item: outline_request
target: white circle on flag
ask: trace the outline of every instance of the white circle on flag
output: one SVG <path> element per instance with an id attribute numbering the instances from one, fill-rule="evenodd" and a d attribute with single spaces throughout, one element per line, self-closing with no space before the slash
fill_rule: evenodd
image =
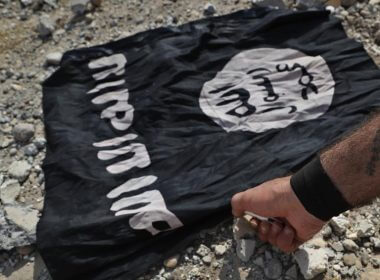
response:
<path id="1" fill-rule="evenodd" d="M 273 129 L 286 127 L 293 123 L 305 121 L 317 118 L 324 114 L 332 103 L 335 83 L 328 65 L 321 56 L 310 56 L 293 49 L 258 48 L 241 52 L 233 57 L 215 77 L 203 85 L 199 100 L 202 111 L 227 132 L 236 131 L 249 131 L 258 133 Z"/>

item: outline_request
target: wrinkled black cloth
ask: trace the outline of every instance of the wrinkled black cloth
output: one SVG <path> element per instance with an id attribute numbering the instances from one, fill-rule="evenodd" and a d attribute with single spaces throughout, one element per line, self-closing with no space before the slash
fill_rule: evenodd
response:
<path id="1" fill-rule="evenodd" d="M 361 45 L 347 37 L 339 21 L 324 11 L 291 12 L 256 9 L 241 11 L 221 17 L 209 18 L 175 27 L 160 28 L 136 34 L 124 39 L 98 46 L 70 51 L 64 54 L 60 68 L 43 84 L 43 107 L 47 141 L 47 154 L 43 165 L 46 192 L 44 208 L 37 232 L 37 246 L 54 280 L 77 280 L 135 279 L 154 265 L 160 265 L 163 259 L 178 251 L 194 239 L 199 231 L 217 224 L 230 216 L 230 199 L 236 193 L 296 170 L 323 148 L 363 120 L 369 112 L 380 104 L 380 72 Z M 334 97 L 328 111 L 316 119 L 294 123 L 284 128 L 270 129 L 261 133 L 246 131 L 226 132 L 199 108 L 199 96 L 204 83 L 213 79 L 232 57 L 243 51 L 256 48 L 291 48 L 312 56 L 320 55 L 326 62 L 335 81 Z M 116 175 L 106 172 L 106 163 L 99 160 L 93 142 L 123 135 L 111 127 L 110 122 L 99 117 L 102 108 L 91 103 L 92 97 L 85 93 L 97 86 L 88 65 L 91 60 L 121 52 L 127 59 L 124 77 L 129 93 L 129 102 L 134 108 L 134 118 L 130 130 L 138 136 L 136 141 L 145 145 L 150 154 L 151 163 L 148 167 Z M 183 227 L 153 236 L 148 232 L 133 230 L 129 224 L 130 215 L 116 216 L 110 209 L 113 201 L 106 197 L 107 193 L 130 178 L 154 173 L 159 179 L 147 189 L 158 189 L 162 194 L 169 210 L 181 220 Z M 276 98 L 273 94 L 267 98 Z"/>

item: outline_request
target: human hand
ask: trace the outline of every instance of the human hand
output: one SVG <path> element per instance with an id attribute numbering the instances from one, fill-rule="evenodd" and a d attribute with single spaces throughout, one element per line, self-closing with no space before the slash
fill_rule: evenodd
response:
<path id="1" fill-rule="evenodd" d="M 240 217 L 244 215 L 246 210 L 265 217 L 274 217 L 279 218 L 284 221 L 284 224 L 276 223 L 271 223 L 257 220 L 253 221 L 253 225 L 257 226 L 259 238 L 263 241 L 268 242 L 286 252 L 291 252 L 298 248 L 301 244 L 310 239 L 322 228 L 325 222 L 311 215 L 303 206 L 293 191 L 290 184 L 290 176 L 272 180 L 264 183 L 254 188 L 235 194 L 231 201 L 233 216 Z"/>

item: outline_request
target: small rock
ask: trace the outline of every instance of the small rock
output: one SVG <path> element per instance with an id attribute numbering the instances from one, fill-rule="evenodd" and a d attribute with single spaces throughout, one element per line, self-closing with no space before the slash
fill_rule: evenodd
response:
<path id="1" fill-rule="evenodd" d="M 178 263 L 178 261 L 180 257 L 179 255 L 174 255 L 176 256 L 173 256 L 169 258 L 164 261 L 164 266 L 168 268 L 172 269 L 176 267 Z"/>
<path id="2" fill-rule="evenodd" d="M 51 65 L 56 65 L 56 66 L 60 64 L 63 54 L 60 52 L 51 52 L 53 53 L 49 53 L 46 57 L 46 64 Z"/>
<path id="3" fill-rule="evenodd" d="M 38 150 L 36 146 L 34 146 L 36 145 L 32 143 L 24 147 L 24 154 L 27 156 L 33 156 L 37 155 L 39 151 Z"/>
<path id="4" fill-rule="evenodd" d="M 354 241 L 349 239 L 345 239 L 342 243 L 344 248 L 348 251 L 354 252 L 358 250 L 359 248 L 359 247 Z"/>
<path id="5" fill-rule="evenodd" d="M 302 247 L 302 248 L 296 251 L 294 255 L 297 263 L 298 263 L 301 272 L 305 279 L 311 279 L 321 273 L 326 271 L 328 263 L 327 248 L 315 249 L 306 247 Z"/>
<path id="6" fill-rule="evenodd" d="M 204 14 L 205 16 L 209 16 L 213 15 L 216 11 L 216 9 L 214 5 L 210 3 L 207 3 L 204 7 Z"/>
<path id="7" fill-rule="evenodd" d="M 90 0 L 71 0 L 71 4 L 70 2 L 72 12 L 76 15 L 81 16 L 79 15 L 83 15 L 87 12 L 87 8 L 90 2 Z"/>
<path id="8" fill-rule="evenodd" d="M 322 5 L 320 1 L 316 0 L 296 0 L 296 4 L 295 4 L 297 9 L 302 10 L 306 10 L 314 8 L 318 8 L 322 7 Z"/>
<path id="9" fill-rule="evenodd" d="M 48 37 L 54 32 L 55 28 L 55 22 L 46 14 L 42 14 L 39 19 L 39 23 L 37 29 L 38 32 L 40 37 L 42 38 L 46 38 Z"/>
<path id="10" fill-rule="evenodd" d="M 34 127 L 32 124 L 24 123 L 19 123 L 13 128 L 12 133 L 14 138 L 16 142 L 22 143 L 26 143 L 27 142 L 33 137 L 35 132 Z"/>
<path id="11" fill-rule="evenodd" d="M 269 7 L 273 8 L 286 9 L 286 7 L 285 3 L 281 0 L 252 0 L 252 4 L 255 6 L 260 7 Z"/>
<path id="12" fill-rule="evenodd" d="M 226 246 L 222 245 L 216 245 L 214 250 L 216 255 L 219 256 L 223 256 L 225 253 L 227 249 Z"/>
<path id="13" fill-rule="evenodd" d="M 293 280 L 296 280 L 298 277 L 297 269 L 296 265 L 294 265 L 290 267 L 285 273 L 285 275 L 289 278 Z"/>
<path id="14" fill-rule="evenodd" d="M 335 249 L 334 250 L 334 251 L 339 252 L 345 251 L 344 250 L 344 248 L 341 242 L 334 242 L 330 244 L 331 248 Z"/>
<path id="15" fill-rule="evenodd" d="M 367 266 L 370 260 L 370 257 L 367 252 L 363 252 L 361 255 L 360 260 L 361 258 L 361 264 L 362 262 L 363 266 Z"/>
<path id="16" fill-rule="evenodd" d="M 4 208 L 6 215 L 7 219 L 9 220 L 27 232 L 35 233 L 36 229 L 36 226 L 39 219 L 38 216 L 38 211 L 27 207 L 23 207 L 12 205 L 10 206 L 5 206 Z"/>
<path id="17" fill-rule="evenodd" d="M 262 256 L 260 256 L 253 260 L 253 263 L 261 268 L 264 268 L 265 266 L 264 260 Z"/>
<path id="18" fill-rule="evenodd" d="M 321 237 L 315 237 L 313 238 L 307 242 L 305 243 L 305 247 L 306 246 L 314 248 L 325 248 L 327 246 L 327 242 Z"/>
<path id="19" fill-rule="evenodd" d="M 355 4 L 356 2 L 356 0 L 341 0 L 341 5 L 344 7 L 349 7 Z"/>
<path id="20" fill-rule="evenodd" d="M 365 271 L 359 276 L 361 276 L 361 280 L 376 280 L 380 279 L 380 271 L 373 270 L 375 271 Z"/>
<path id="21" fill-rule="evenodd" d="M 203 263 L 207 264 L 207 265 L 211 264 L 212 261 L 212 257 L 209 255 L 207 255 L 202 258 Z"/>
<path id="22" fill-rule="evenodd" d="M 19 194 L 21 189 L 21 187 L 17 180 L 9 180 L 0 186 L 0 198 L 2 203 L 5 204 L 11 204 L 15 202 L 15 200 Z"/>
<path id="23" fill-rule="evenodd" d="M 100 7 L 102 2 L 102 0 L 91 0 L 92 5 L 96 7 Z"/>
<path id="24" fill-rule="evenodd" d="M 347 254 L 343 255 L 343 263 L 347 266 L 351 266 L 355 265 L 357 259 L 355 255 L 356 254 L 351 253 L 349 254 Z"/>
<path id="25" fill-rule="evenodd" d="M 29 175 L 31 168 L 31 166 L 25 161 L 14 161 L 10 166 L 8 170 L 9 176 L 16 179 L 20 182 L 22 182 L 26 180 Z"/>
<path id="26" fill-rule="evenodd" d="M 330 226 L 329 225 L 325 225 L 327 226 L 324 226 L 321 232 L 322 236 L 326 238 L 330 237 L 332 233 L 332 230 Z"/>
<path id="27" fill-rule="evenodd" d="M 380 46 L 380 30 L 378 30 L 375 35 L 375 43 Z"/>
<path id="28" fill-rule="evenodd" d="M 373 245 L 374 249 L 376 250 L 380 250 L 380 240 L 379 238 L 371 237 L 370 240 Z"/>
<path id="29" fill-rule="evenodd" d="M 239 258 L 244 262 L 250 261 L 249 260 L 255 251 L 256 245 L 256 241 L 252 239 L 239 239 L 237 242 L 237 244 L 236 251 Z"/>
<path id="30" fill-rule="evenodd" d="M 45 147 L 46 143 L 46 139 L 41 137 L 37 138 L 34 141 L 34 143 L 39 150 L 43 149 Z"/>
<path id="31" fill-rule="evenodd" d="M 360 221 L 357 227 L 357 234 L 359 238 L 371 237 L 374 234 L 375 230 L 373 225 L 369 222 L 365 220 L 361 220 L 363 221 Z"/>
<path id="32" fill-rule="evenodd" d="M 345 233 L 347 227 L 349 226 L 350 222 L 349 220 L 342 215 L 338 215 L 340 216 L 334 217 L 330 220 L 330 224 L 335 233 L 339 236 Z"/>
<path id="33" fill-rule="evenodd" d="M 27 6 L 31 6 L 29 5 L 33 4 L 34 0 L 20 0 L 21 4 L 26 7 Z"/>
<path id="34" fill-rule="evenodd" d="M 203 257 L 209 254 L 210 253 L 210 249 L 206 246 L 205 245 L 201 244 L 197 250 L 196 252 L 199 256 Z"/>
<path id="35" fill-rule="evenodd" d="M 282 265 L 281 263 L 278 259 L 274 258 L 273 258 L 269 261 L 268 261 L 264 269 L 264 273 L 267 278 L 272 279 L 276 279 L 280 277 L 282 273 Z"/>

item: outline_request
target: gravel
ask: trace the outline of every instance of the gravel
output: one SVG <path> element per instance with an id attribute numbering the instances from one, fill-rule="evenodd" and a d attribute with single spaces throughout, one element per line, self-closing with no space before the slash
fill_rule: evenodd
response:
<path id="1" fill-rule="evenodd" d="M 0 187 L 1 191 L 0 206 L 0 279 L 17 279 L 18 275 L 24 279 L 33 279 L 33 274 L 39 275 L 39 280 L 49 279 L 49 275 L 45 268 L 37 269 L 39 261 L 38 252 L 32 248 L 35 241 L 35 226 L 41 213 L 44 201 L 44 176 L 41 168 L 46 146 L 41 105 L 41 83 L 59 67 L 63 52 L 71 49 L 91 46 L 119 39 L 146 30 L 162 26 L 182 24 L 189 21 L 230 12 L 254 6 L 269 6 L 283 8 L 311 9 L 322 4 L 320 0 L 239 0 L 187 1 L 163 0 L 151 1 L 129 0 L 90 1 L 50 0 L 0 0 Z M 215 228 L 202 234 L 186 249 L 158 265 L 140 279 L 303 279 L 313 277 L 320 279 L 380 279 L 379 261 L 380 239 L 380 203 L 378 199 L 370 205 L 347 212 L 333 219 L 320 234 L 292 255 L 283 253 L 259 240 L 250 228 L 242 221 L 237 232 L 235 223 L 230 220 Z M 376 63 L 380 66 L 380 0 L 365 0 L 361 1 L 345 0 L 341 8 L 339 0 L 329 0 L 325 3 L 334 7 L 334 14 L 340 18 L 348 35 L 361 43 Z M 74 2 L 81 2 L 78 7 L 73 8 Z"/>

